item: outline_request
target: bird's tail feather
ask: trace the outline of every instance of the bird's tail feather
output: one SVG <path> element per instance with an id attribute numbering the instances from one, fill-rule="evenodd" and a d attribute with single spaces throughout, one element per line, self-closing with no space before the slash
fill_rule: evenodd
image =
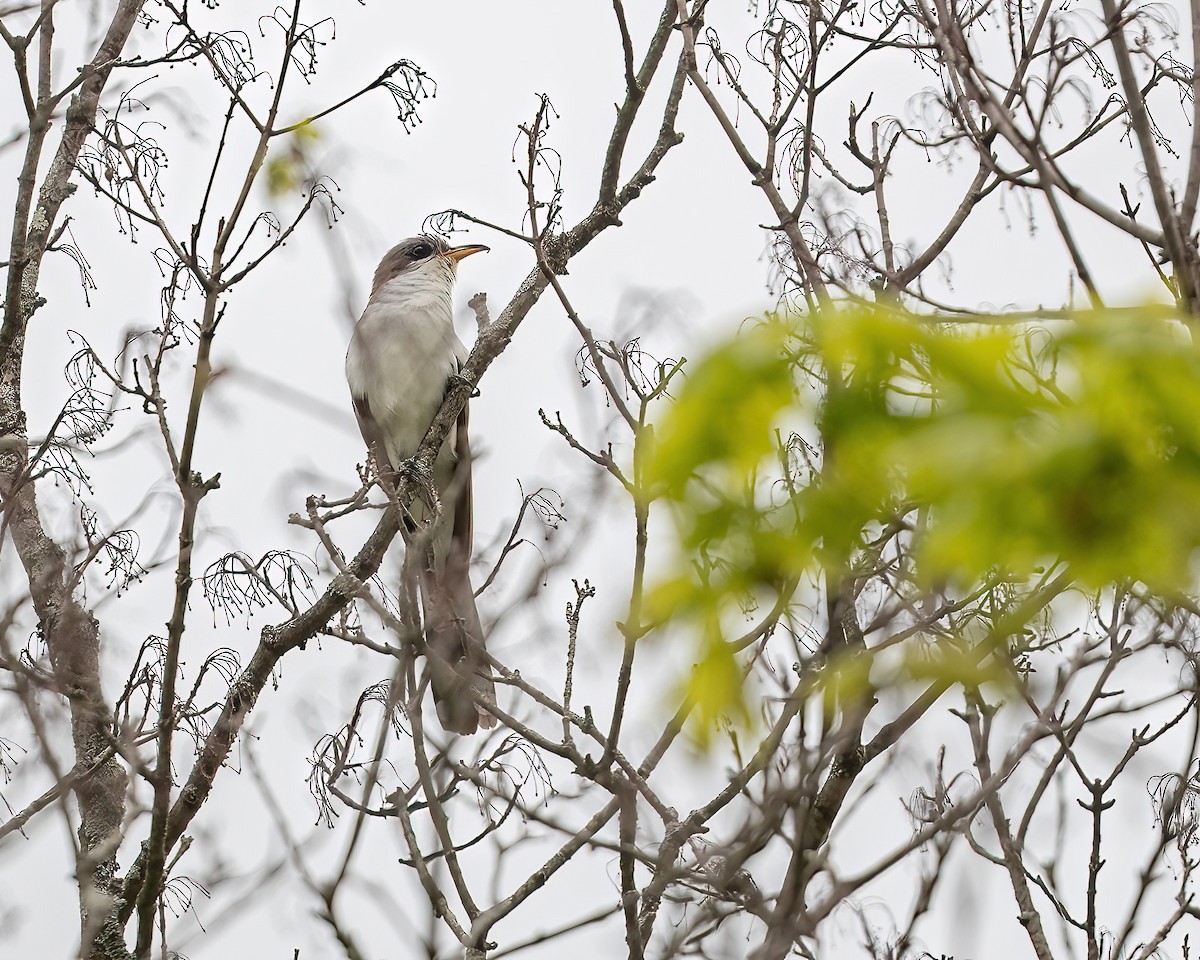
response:
<path id="1" fill-rule="evenodd" d="M 496 718 L 479 699 L 482 695 L 495 704 L 495 689 L 486 658 L 483 654 L 483 633 L 467 571 L 458 564 L 449 564 L 440 574 L 428 571 L 423 579 L 422 589 L 426 640 L 429 651 L 430 678 L 436 710 L 441 724 L 447 731 L 467 735 L 475 733 L 479 726 L 488 729 L 495 725 Z"/>

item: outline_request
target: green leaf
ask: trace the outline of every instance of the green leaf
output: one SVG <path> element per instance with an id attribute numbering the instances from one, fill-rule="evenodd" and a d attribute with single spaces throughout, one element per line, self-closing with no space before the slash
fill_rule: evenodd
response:
<path id="1" fill-rule="evenodd" d="M 1179 322 L 1122 311 L 1039 325 L 947 325 L 896 312 L 847 309 L 791 324 L 772 318 L 742 332 L 693 364 L 676 400 L 658 421 L 645 475 L 650 490 L 670 501 L 678 532 L 676 565 L 649 600 L 656 619 L 692 617 L 700 627 L 699 662 L 686 688 L 705 724 L 722 715 L 746 716 L 738 667 L 720 629 L 767 591 L 790 591 L 799 580 L 827 569 L 841 575 L 885 525 L 901 524 L 914 587 L 953 584 L 965 590 L 997 576 L 1018 585 L 1049 565 L 1064 564 L 1077 583 L 1091 588 L 1137 580 L 1162 593 L 1194 588 L 1193 564 L 1200 539 L 1200 354 Z M 920 676 L 976 684 L 998 678 L 945 652 L 932 658 L 908 660 L 889 682 Z M 778 441 L 792 430 L 801 436 L 815 463 L 810 470 L 788 460 Z"/>
<path id="2" fill-rule="evenodd" d="M 712 637 L 702 648 L 700 658 L 693 668 L 686 684 L 685 693 L 687 700 L 694 706 L 697 724 L 694 728 L 701 747 L 707 747 L 712 733 L 722 720 L 748 721 L 749 715 L 744 699 L 743 673 L 730 647 L 718 638 Z"/>

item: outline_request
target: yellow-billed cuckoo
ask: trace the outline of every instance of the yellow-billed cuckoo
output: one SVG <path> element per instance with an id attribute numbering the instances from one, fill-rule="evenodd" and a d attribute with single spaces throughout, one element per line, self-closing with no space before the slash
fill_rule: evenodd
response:
<path id="1" fill-rule="evenodd" d="M 442 403 L 449 378 L 457 374 L 468 353 L 454 331 L 452 295 L 458 261 L 489 248 L 479 245 L 451 247 L 439 237 L 423 235 L 400 242 L 385 255 L 375 272 L 369 302 L 353 333 L 346 359 L 346 373 L 359 426 L 382 474 L 392 473 L 415 454 Z M 431 538 L 433 564 L 422 563 L 421 593 L 432 690 L 439 719 L 444 728 L 464 735 L 495 725 L 495 719 L 477 697 L 484 695 L 494 702 L 495 690 L 482 652 L 484 639 L 469 577 L 472 548 L 472 493 L 467 410 L 465 406 L 433 464 L 433 483 L 443 509 Z M 428 519 L 419 495 L 410 510 L 416 523 Z"/>

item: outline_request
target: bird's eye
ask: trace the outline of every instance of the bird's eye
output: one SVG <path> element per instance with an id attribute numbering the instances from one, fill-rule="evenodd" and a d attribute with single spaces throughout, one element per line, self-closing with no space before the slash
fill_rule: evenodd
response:
<path id="1" fill-rule="evenodd" d="M 433 252 L 431 246 L 427 244 L 420 244 L 411 249 L 411 255 L 412 259 L 417 260 L 423 259 L 427 257 Z"/>

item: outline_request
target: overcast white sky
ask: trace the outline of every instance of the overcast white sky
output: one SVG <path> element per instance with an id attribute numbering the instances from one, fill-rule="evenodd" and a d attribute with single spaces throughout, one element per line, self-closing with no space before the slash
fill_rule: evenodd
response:
<path id="1" fill-rule="evenodd" d="M 624 82 L 611 7 L 601 0 L 428 3 L 331 0 L 309 5 L 337 19 L 337 39 L 321 51 L 320 70 L 310 87 L 293 81 L 285 115 L 299 118 L 343 97 L 402 56 L 420 64 L 439 85 L 412 134 L 404 131 L 386 94 L 376 91 L 320 125 L 319 165 L 340 185 L 338 237 L 350 254 L 350 274 L 336 271 L 318 215 L 232 299 L 218 341 L 215 364 L 232 372 L 211 390 L 196 457 L 201 472 L 222 472 L 222 488 L 206 501 L 200 567 L 233 548 L 257 556 L 273 546 L 313 550 L 309 539 L 285 521 L 308 494 L 351 491 L 363 447 L 349 411 L 341 366 L 349 330 L 341 299 L 348 286 L 359 309 L 373 265 L 391 244 L 418 231 L 426 215 L 451 206 L 515 226 L 525 201 L 512 158 L 517 125 L 531 117 L 538 93 L 548 93 L 557 111 L 549 140 L 562 152 L 567 223 L 591 208 L 607 127 Z M 647 347 L 659 355 L 688 355 L 773 305 L 764 253 L 769 212 L 698 99 L 689 94 L 679 123 L 687 138 L 624 219 L 573 262 L 565 288 L 599 335 L 644 334 Z M 577 341 L 557 304 L 544 298 L 487 376 L 472 407 L 477 519 L 481 545 L 510 523 L 523 486 L 551 485 L 566 497 L 567 533 L 600 516 L 592 470 L 539 424 L 537 409 L 560 410 L 591 443 L 605 436 L 612 416 L 595 387 L 581 390 L 573 359 Z M 161 282 L 149 263 L 155 243 L 147 230 L 131 245 L 85 187 L 67 208 L 99 286 L 86 308 L 69 263 L 55 261 L 42 280 L 49 301 L 32 329 L 26 367 L 31 435 L 40 433 L 63 402 L 62 364 L 75 350 L 67 331 L 79 331 L 105 355 L 116 354 L 123 330 L 155 323 Z M 250 742 L 297 836 L 315 835 L 312 864 L 319 874 L 345 842 L 343 830 L 312 829 L 316 810 L 304 786 L 307 753 L 318 736 L 341 723 L 362 685 L 383 678 L 381 665 L 329 643 L 286 659 L 280 691 L 264 696 L 250 726 Z M 506 617 L 491 640 L 498 654 L 532 678 L 561 669 L 564 642 L 559 620 L 573 577 L 590 577 L 602 590 L 581 631 L 581 656 L 598 679 L 610 675 L 620 650 L 611 622 L 620 615 L 631 540 L 627 517 L 607 514 L 594 542 L 549 582 L 539 604 Z M 1067 267 L 1042 212 L 1034 232 L 1012 202 L 979 218 L 951 247 L 946 297 L 971 306 L 1062 302 L 1068 288 Z M 332 955 L 333 943 L 297 884 L 278 878 L 260 892 L 231 881 L 197 907 L 198 928 L 181 948 L 193 960 L 248 956 L 313 958 Z M 0 857 L 0 953 L 25 957 L 67 956 L 78 932 L 61 822 L 46 818 Z M 224 775 L 197 825 L 198 875 L 252 876 L 281 852 L 243 753 L 243 776 Z M 163 111 L 168 211 L 185 228 L 213 146 L 221 107 L 203 67 L 156 71 L 195 112 L 190 125 Z M 375 957 L 414 958 L 397 912 L 421 894 L 394 862 L 401 852 L 393 828 L 372 826 L 374 843 L 359 866 L 399 907 L 349 907 Z M 983 960 L 1017 933 L 1010 900 L 996 917 L 985 906 L 1006 893 L 991 880 L 950 893 L 933 953 Z M 911 153 L 890 191 L 897 239 L 926 240 L 937 230 L 967 170 Z M 95 498 L 114 522 L 138 505 L 158 477 L 150 530 L 169 530 L 174 514 L 164 461 L 147 436 L 138 459 L 97 459 Z M 457 300 L 465 341 L 473 334 L 466 298 L 482 289 L 498 312 L 532 265 L 526 248 L 478 230 L 468 237 L 494 249 L 462 264 Z M 895 56 L 847 89 L 823 136 L 835 146 L 844 136 L 844 104 L 875 90 L 874 114 L 908 116 L 928 76 Z M 113 650 L 127 652 L 169 616 L 169 574 L 164 572 L 98 611 Z M 1154 278 L 1138 251 L 1111 245 L 1111 232 L 1081 219 L 1083 244 L 1106 295 L 1118 303 L 1150 295 Z M 185 658 L 225 645 L 247 654 L 274 610 L 250 623 L 210 616 L 197 589 Z M 616 875 L 606 854 L 588 854 L 574 870 L 578 902 L 545 892 L 545 925 L 557 923 Z M 893 789 L 881 788 L 864 817 L 907 830 L 897 798 L 911 792 L 926 757 L 900 756 Z M 615 956 L 624 938 L 618 922 L 563 942 L 586 956 Z M 212 17 L 242 21 L 270 70 L 277 55 L 238 3 L 227 3 Z M 522 579 L 513 574 L 481 605 L 485 618 L 499 616 Z M 634 37 L 646 37 L 659 4 L 638 0 L 628 4 Z M 733 38 L 748 24 L 744 2 L 711 5 Z M 11 124 L 20 107 L 10 75 L 0 75 L 0 124 Z M 677 802 L 682 810 L 715 774 L 696 762 Z M 635 744 L 652 735 L 656 691 L 647 686 Z M 89 4 L 63 2 L 63 31 L 84 23 Z M 1133 157 L 1112 147 L 1089 161 L 1124 171 Z M 1129 800 L 1130 829 L 1150 829 L 1150 805 Z M 881 886 L 874 910 L 907 893 L 902 877 Z M 11 191 L 17 149 L 0 153 L 0 182 Z M 657 128 L 652 116 L 636 133 L 632 157 Z M 10 793 L 17 808 L 37 791 L 17 780 Z M 870 844 L 844 852 L 848 862 L 878 853 Z M 0 555 L 9 584 L 15 557 L 7 546 Z M 60 496 L 60 533 L 70 529 L 71 513 Z M 118 433 L 146 427 L 132 410 Z M 499 926 L 497 936 L 518 938 L 535 931 Z M 306 404 L 271 384 L 285 384 L 313 398 Z M 244 912 L 223 913 L 252 891 Z M 1180 117 L 1159 117 L 1166 129 L 1180 126 Z M 178 385 L 189 363 L 180 355 Z"/>

